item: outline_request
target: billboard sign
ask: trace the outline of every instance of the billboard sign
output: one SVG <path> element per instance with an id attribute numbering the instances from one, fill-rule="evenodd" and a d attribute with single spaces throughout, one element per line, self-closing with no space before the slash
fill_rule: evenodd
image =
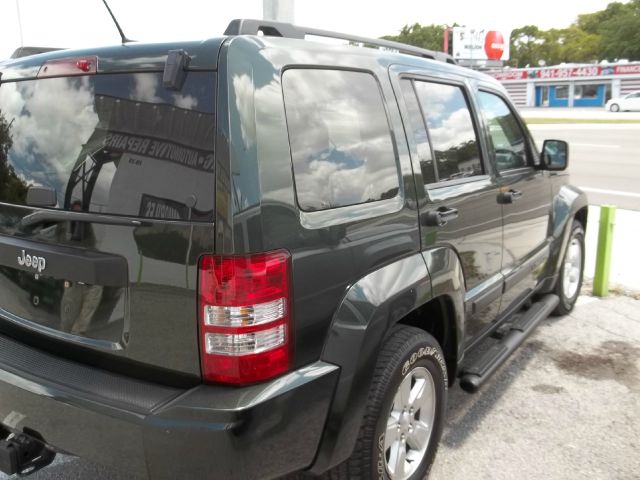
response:
<path id="1" fill-rule="evenodd" d="M 463 27 L 453 27 L 453 55 L 456 60 L 469 60 L 473 61 L 478 60 L 504 61 L 509 59 L 509 43 L 510 31 L 483 28 Z"/>

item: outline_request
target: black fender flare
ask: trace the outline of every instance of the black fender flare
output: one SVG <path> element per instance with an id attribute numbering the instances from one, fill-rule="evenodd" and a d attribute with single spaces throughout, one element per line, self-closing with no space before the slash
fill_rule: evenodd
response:
<path id="1" fill-rule="evenodd" d="M 434 298 L 434 287 L 428 265 L 435 269 L 436 286 L 435 291 L 455 297 L 456 325 L 463 317 L 464 282 L 460 283 L 462 273 L 461 266 L 456 254 L 450 249 L 444 248 L 415 254 L 396 261 L 368 274 L 350 286 L 334 315 L 321 357 L 322 360 L 339 366 L 341 370 L 316 460 L 310 469 L 311 473 L 321 473 L 346 460 L 354 449 L 364 413 L 372 377 L 379 350 L 390 328 L 410 312 Z M 453 285 L 460 287 L 458 291 L 452 290 Z M 443 269 L 455 269 L 445 273 Z"/>
<path id="2" fill-rule="evenodd" d="M 578 212 L 588 206 L 588 200 L 586 194 L 577 187 L 570 185 L 563 185 L 553 199 L 549 226 L 551 241 L 550 256 L 547 268 L 547 277 L 552 279 L 548 286 L 547 290 L 551 291 L 555 285 L 555 281 L 559 272 L 562 260 L 562 256 L 568 242 L 571 232 L 572 222 Z"/>

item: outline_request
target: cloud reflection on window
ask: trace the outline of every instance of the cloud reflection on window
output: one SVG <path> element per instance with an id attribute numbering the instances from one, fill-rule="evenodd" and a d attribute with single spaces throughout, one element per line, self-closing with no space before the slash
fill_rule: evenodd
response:
<path id="1" fill-rule="evenodd" d="M 283 76 L 283 87 L 298 201 L 302 210 L 319 210 L 392 198 L 397 194 L 399 183 L 395 155 L 389 127 L 378 86 L 374 78 L 369 74 L 357 72 L 330 70 L 295 69 L 286 71 Z"/>
<path id="2" fill-rule="evenodd" d="M 44 80 L 33 82 L 5 83 L 0 90 L 0 104 L 7 120 L 12 122 L 13 146 L 9 156 L 10 164 L 15 165 L 18 176 L 23 173 L 20 169 L 21 165 L 27 166 L 28 175 L 26 179 L 31 184 L 43 184 L 54 185 L 59 194 L 63 190 L 68 172 L 78 156 L 83 144 L 91 134 L 98 122 L 98 117 L 93 108 L 93 88 L 87 77 L 76 77 Z"/>
<path id="3" fill-rule="evenodd" d="M 437 170 L 440 181 L 452 180 L 482 174 L 482 168 L 477 139 L 470 111 L 464 94 L 461 87 L 424 81 L 415 81 L 415 87 L 427 124 L 429 135 L 436 159 Z"/>

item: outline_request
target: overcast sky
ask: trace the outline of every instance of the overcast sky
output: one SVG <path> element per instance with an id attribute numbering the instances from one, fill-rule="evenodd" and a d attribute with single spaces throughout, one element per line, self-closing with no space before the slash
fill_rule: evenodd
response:
<path id="1" fill-rule="evenodd" d="M 555 0 L 517 0 L 508 2 L 504 0 L 319 0 L 295 0 L 295 22 L 301 25 L 373 37 L 396 33 L 406 24 L 451 24 L 455 22 L 462 25 L 507 30 L 534 23 L 543 29 L 567 26 L 581 14 L 604 9 L 610 0 L 582 0 L 578 2 Z M 119 43 L 119 36 L 101 0 L 6 0 L 0 0 L 0 59 L 8 58 L 20 44 L 16 2 L 20 7 L 24 45 L 33 46 L 84 47 Z M 141 41 L 201 39 L 221 35 L 229 21 L 234 18 L 262 18 L 262 0 L 181 0 L 169 2 L 165 0 L 107 0 L 128 37 Z"/>

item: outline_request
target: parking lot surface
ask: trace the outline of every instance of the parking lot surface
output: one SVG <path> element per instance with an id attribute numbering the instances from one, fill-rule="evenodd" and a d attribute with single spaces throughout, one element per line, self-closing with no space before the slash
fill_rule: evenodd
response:
<path id="1" fill-rule="evenodd" d="M 457 385 L 450 390 L 448 419 L 440 450 L 430 478 L 438 480 L 451 479 L 639 479 L 640 473 L 640 301 L 627 297 L 610 297 L 604 300 L 583 295 L 572 315 L 547 319 L 494 377 L 476 395 L 467 395 Z"/>

